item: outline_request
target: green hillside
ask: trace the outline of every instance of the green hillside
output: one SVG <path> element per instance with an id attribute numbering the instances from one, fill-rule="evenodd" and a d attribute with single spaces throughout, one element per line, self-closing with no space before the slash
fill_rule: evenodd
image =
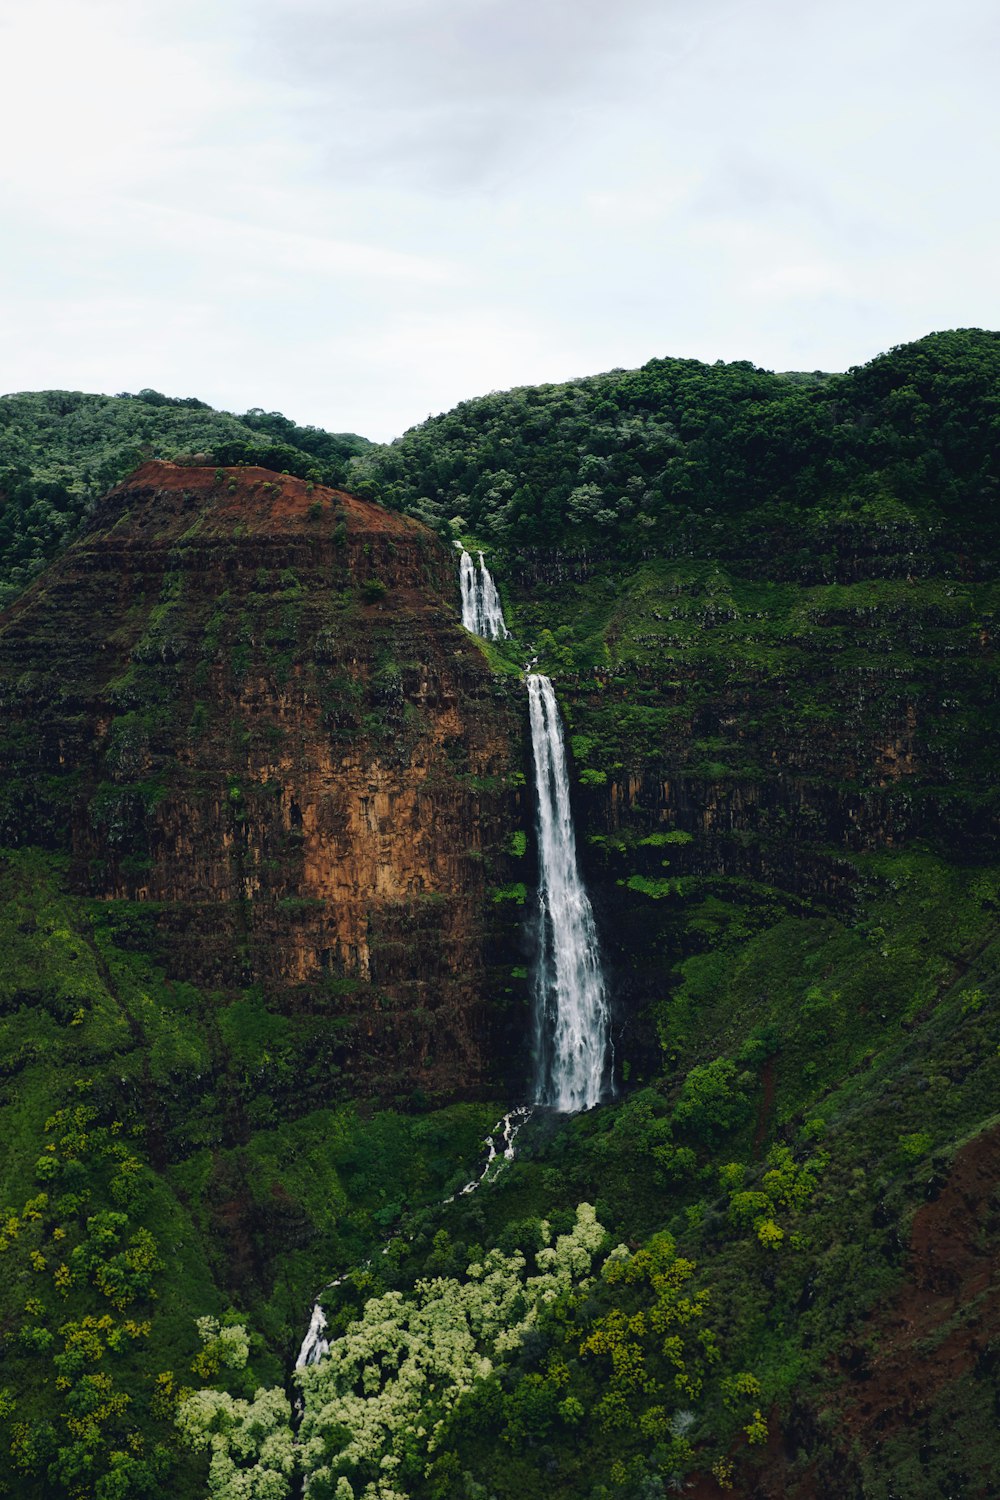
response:
<path id="1" fill-rule="evenodd" d="M 0 1479 L 11 1497 L 157 1496 L 329 1500 L 816 1500 L 976 1500 L 1000 1493 L 1000 1113 L 1000 828 L 996 649 L 1000 551 L 1000 333 L 964 329 L 931 335 L 840 376 L 801 376 L 682 359 L 468 401 L 382 447 L 157 398 L 7 397 L 9 452 L 24 440 L 20 533 L 51 484 L 73 500 L 9 566 L 10 607 L 0 617 L 0 753 L 9 847 L 0 860 L 3 1171 L 0 1296 L 4 1358 Z M 553 679 L 567 732 L 575 828 L 611 992 L 616 1099 L 572 1118 L 537 1110 L 476 1192 L 459 1191 L 483 1167 L 482 1136 L 527 1090 L 537 850 L 522 671 L 529 660 Z M 75 546 L 62 550 L 96 490 L 120 477 L 141 416 L 144 442 L 206 458 L 155 500 L 97 510 Z M 485 644 L 459 630 L 454 541 L 485 549 L 513 638 Z M 377 854 L 363 916 L 365 957 L 334 957 L 323 925 L 351 895 L 351 843 Z M 456 930 L 480 957 L 482 1013 L 443 1009 Z M 267 439 L 308 486 L 221 470 Z M 330 1354 L 298 1377 L 291 1368 L 320 1289 Z M 503 1050 L 507 1092 L 474 1059 L 476 1046 Z M 387 507 L 358 518 L 320 477 Z M 107 659 L 82 616 L 107 595 Z"/>
<path id="2" fill-rule="evenodd" d="M 458 516 L 471 533 L 499 544 L 613 549 L 622 553 L 757 558 L 790 572 L 824 563 L 859 531 L 878 526 L 903 553 L 918 540 L 922 525 L 947 521 L 945 547 L 968 546 L 984 526 L 995 537 L 1000 431 L 1000 334 L 958 329 L 900 347 L 862 367 L 809 386 L 742 362 L 706 365 L 694 360 L 654 359 L 637 371 L 616 371 L 559 385 L 521 388 L 465 402 L 413 429 L 392 445 L 372 449 L 352 464 L 352 486 L 440 525 Z"/>

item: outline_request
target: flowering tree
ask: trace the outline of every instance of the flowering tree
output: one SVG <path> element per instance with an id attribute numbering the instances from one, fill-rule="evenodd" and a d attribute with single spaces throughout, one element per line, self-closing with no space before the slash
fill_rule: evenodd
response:
<path id="1" fill-rule="evenodd" d="M 548 1302 L 587 1285 L 595 1255 L 605 1247 L 606 1235 L 590 1204 L 580 1204 L 572 1230 L 553 1241 L 547 1223 L 542 1226 L 543 1246 L 535 1254 L 535 1273 L 528 1275 L 525 1255 L 495 1250 L 467 1268 L 465 1278 L 441 1277 L 419 1281 L 409 1294 L 393 1291 L 371 1299 L 319 1363 L 296 1372 L 305 1406 L 298 1435 L 293 1433 L 289 1403 L 281 1390 L 258 1390 L 252 1403 L 209 1388 L 197 1391 L 182 1403 L 177 1422 L 192 1447 L 212 1449 L 208 1492 L 219 1500 L 286 1500 L 296 1468 L 306 1476 L 306 1494 L 318 1500 L 407 1500 L 409 1486 L 426 1472 L 444 1423 L 461 1397 L 505 1362 L 518 1348 Z M 205 1324 L 202 1338 L 218 1342 L 218 1330 Z"/>

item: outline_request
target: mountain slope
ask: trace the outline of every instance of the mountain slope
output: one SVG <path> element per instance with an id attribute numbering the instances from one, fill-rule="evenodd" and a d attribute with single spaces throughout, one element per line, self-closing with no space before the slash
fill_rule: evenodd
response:
<path id="1" fill-rule="evenodd" d="M 655 359 L 636 371 L 616 371 L 558 385 L 521 388 L 469 401 L 412 429 L 393 444 L 371 449 L 351 463 L 350 487 L 441 525 L 458 516 L 469 531 L 506 547 L 558 545 L 564 549 L 678 557 L 753 558 L 775 576 L 798 578 L 802 567 L 828 563 L 858 536 L 881 531 L 877 547 L 905 577 L 907 556 L 939 518 L 948 518 L 944 545 L 970 553 L 983 528 L 996 545 L 996 503 L 1000 489 L 1000 333 L 973 329 L 934 334 L 815 387 L 803 387 L 744 361 L 709 366 L 694 360 Z"/>
<path id="2" fill-rule="evenodd" d="M 339 1500 L 652 1500 L 675 1491 L 763 1500 L 990 1497 L 1000 1486 L 994 1429 L 1000 1308 L 997 1149 L 1000 863 L 997 820 L 996 511 L 997 335 L 972 330 L 932 336 L 821 383 L 683 360 L 472 402 L 352 461 L 350 481 L 393 509 L 272 473 L 152 464 L 107 498 L 87 535 L 0 615 L 5 714 L 3 959 L 5 1175 L 15 1226 L 0 1257 L 7 1357 L 14 1361 L 3 1459 L 12 1493 L 290 1495 L 302 1480 Z M 476 1136 L 515 1098 L 526 1072 L 535 853 L 521 668 L 533 655 L 555 683 L 568 731 L 576 838 L 603 943 L 613 1006 L 617 1100 L 573 1119 L 537 1114 L 478 1192 L 450 1197 L 473 1174 Z M 454 553 L 404 512 L 487 552 L 515 639 L 486 646 L 460 631 Z M 288 1405 L 290 1365 L 317 1289 L 334 1353 L 303 1380 L 303 1424 Z M 402 1116 L 456 1096 L 498 1099 Z"/>
<path id="3" fill-rule="evenodd" d="M 267 996 L 343 1014 L 337 1067 L 378 1081 L 377 1089 L 422 1087 L 454 1095 L 478 1087 L 493 1065 L 482 1039 L 487 867 L 504 839 L 511 798 L 503 789 L 520 726 L 499 701 L 480 654 L 453 620 L 451 558 L 419 524 L 318 485 L 258 469 L 191 468 L 152 462 L 104 499 L 89 532 L 13 604 L 0 626 L 0 673 L 5 701 L 3 837 L 8 844 L 40 843 L 69 853 L 73 887 L 103 901 L 141 905 L 179 977 L 209 986 L 261 987 Z M 446 1032 L 432 1018 L 441 1006 L 450 1014 Z"/>
<path id="4" fill-rule="evenodd" d="M 367 446 L 366 440 L 351 434 L 331 434 L 316 428 L 298 426 L 278 413 L 251 410 L 240 417 L 213 409 L 195 398 L 171 399 L 151 389 L 112 397 L 75 392 L 49 391 L 0 396 L 0 605 L 13 595 L 74 537 L 99 496 L 148 458 L 172 459 L 182 454 L 208 454 L 214 463 L 231 464 L 246 461 L 335 485 L 342 482 L 347 460 Z"/>

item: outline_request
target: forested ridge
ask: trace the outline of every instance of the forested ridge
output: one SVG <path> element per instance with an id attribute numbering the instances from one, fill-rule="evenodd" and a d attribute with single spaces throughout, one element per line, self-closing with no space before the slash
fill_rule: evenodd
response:
<path id="1" fill-rule="evenodd" d="M 160 396 L 4 398 L 8 609 L 0 615 L 0 894 L 0 1206 L 0 1482 L 9 1496 L 284 1500 L 304 1490 L 312 1500 L 708 1500 L 986 1500 L 1000 1491 L 995 1415 L 1000 1397 L 1000 786 L 997 669 L 1000 333 L 957 329 L 899 347 L 845 374 L 788 374 L 681 359 L 469 400 L 380 447 L 253 412 L 240 419 Z M 524 664 L 551 675 L 566 728 L 576 835 L 611 994 L 616 1098 L 571 1118 L 538 1111 L 475 1193 L 483 1133 L 528 1089 L 537 839 L 525 738 Z M 455 541 L 484 549 L 503 598 L 511 641 L 482 642 L 459 629 Z M 448 993 L 460 925 L 482 987 L 478 1032 Z M 103 509 L 90 501 L 149 448 L 182 462 L 124 488 Z M 328 1357 L 291 1375 L 316 1293 L 325 1308 Z M 358 895 L 353 945 L 336 949 L 330 916 Z M 353 891 L 352 841 L 373 859 Z M 503 1053 L 492 1073 L 475 1048 Z"/>
<path id="2" fill-rule="evenodd" d="M 947 546 L 995 524 L 1000 436 L 1000 334 L 962 329 L 904 345 L 845 375 L 802 377 L 771 374 L 746 362 L 706 365 L 694 360 L 656 359 L 635 371 L 619 371 L 558 385 L 522 388 L 468 401 L 355 460 L 350 481 L 359 491 L 440 524 L 458 516 L 470 532 L 499 543 L 654 551 L 693 550 L 730 556 L 758 554 L 774 530 L 797 529 L 799 551 L 835 546 L 837 532 L 886 518 L 903 530 L 916 519 L 932 524 L 948 518 Z"/>
<path id="3" fill-rule="evenodd" d="M 700 548 L 753 554 L 776 522 L 806 528 L 807 542 L 830 542 L 840 530 L 887 517 L 903 528 L 914 514 L 930 523 L 948 517 L 950 545 L 956 529 L 970 547 L 982 526 L 991 527 L 998 493 L 997 452 L 1000 445 L 1000 334 L 958 329 L 900 347 L 844 375 L 773 374 L 743 361 L 728 364 L 661 358 L 633 371 L 615 371 L 558 385 L 519 388 L 464 402 L 386 445 L 298 424 L 279 413 L 253 409 L 239 416 L 214 410 L 196 398 L 171 398 L 151 390 L 111 397 L 71 392 L 27 393 L 0 398 L 0 580 L 8 598 L 74 535 L 95 499 L 146 458 L 206 455 L 218 464 L 246 462 L 342 485 L 439 526 L 459 518 L 469 532 L 499 541 L 662 551 L 679 529 Z"/>

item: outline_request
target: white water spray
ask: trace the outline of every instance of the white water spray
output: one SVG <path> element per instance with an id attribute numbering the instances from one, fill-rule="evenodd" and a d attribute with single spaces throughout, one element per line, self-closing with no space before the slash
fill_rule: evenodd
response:
<path id="1" fill-rule="evenodd" d="M 470 1180 L 457 1194 L 444 1199 L 444 1203 L 454 1202 L 456 1197 L 471 1195 L 484 1183 L 497 1176 L 504 1162 L 514 1161 L 516 1136 L 533 1112 L 530 1106 L 519 1106 L 503 1116 L 483 1143 L 487 1150 L 487 1156 L 478 1176 Z M 500 1163 L 496 1171 L 490 1172 L 495 1163 Z M 496 1138 L 500 1135 L 500 1148 L 498 1151 Z"/>
<path id="2" fill-rule="evenodd" d="M 573 1112 L 595 1106 L 609 1092 L 609 1015 L 592 907 L 579 874 L 569 795 L 569 785 L 562 728 L 552 684 L 547 677 L 532 673 L 527 678 L 532 749 L 537 796 L 539 855 L 539 945 L 535 989 L 536 1101 L 562 1112 Z"/>
<path id="3" fill-rule="evenodd" d="M 478 598 L 474 565 L 470 555 L 463 547 L 460 557 L 460 578 L 462 621 L 463 627 L 474 633 L 478 633 Z"/>
<path id="4" fill-rule="evenodd" d="M 473 1178 L 456 1193 L 442 1200 L 443 1204 L 453 1203 L 457 1197 L 472 1195 L 481 1186 L 497 1177 L 506 1163 L 514 1160 L 516 1137 L 533 1113 L 531 1106 L 519 1106 L 507 1112 L 482 1142 L 486 1152 L 485 1160 L 477 1176 Z M 296 1369 L 316 1364 L 329 1352 L 329 1342 L 325 1336 L 327 1320 L 319 1299 L 314 1303 L 310 1323 L 295 1362 Z M 320 1295 L 341 1285 L 348 1272 L 323 1286 Z M 381 1254 L 388 1255 L 389 1246 L 384 1245 Z M 370 1265 L 370 1260 L 363 1263 L 364 1268 Z"/>
<path id="5" fill-rule="evenodd" d="M 484 629 L 482 633 L 493 639 L 508 638 L 510 633 L 506 626 L 498 593 L 492 578 L 485 564 L 482 552 L 479 552 L 479 574 L 482 614 Z"/>
<path id="6" fill-rule="evenodd" d="M 469 554 L 463 547 L 460 558 L 460 580 L 463 626 L 473 633 L 488 639 L 504 639 L 509 637 L 510 633 L 506 625 L 499 596 L 492 578 L 485 564 L 482 551 L 478 552 L 479 566 L 477 571 Z"/>
<path id="7" fill-rule="evenodd" d="M 310 1324 L 295 1363 L 296 1369 L 315 1364 L 330 1351 L 328 1340 L 323 1336 L 327 1327 L 327 1319 L 321 1306 L 317 1300 L 313 1308 Z"/>

